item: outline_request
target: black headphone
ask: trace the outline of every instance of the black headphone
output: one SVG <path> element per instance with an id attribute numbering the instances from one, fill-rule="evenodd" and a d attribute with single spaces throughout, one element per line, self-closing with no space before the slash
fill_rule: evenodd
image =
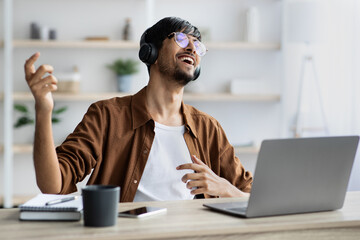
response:
<path id="1" fill-rule="evenodd" d="M 139 59 L 143 62 L 148 66 L 154 64 L 158 56 L 158 50 L 155 46 L 154 44 L 146 42 L 146 35 L 148 30 L 146 30 L 142 35 L 140 41 Z M 194 77 L 192 81 L 196 80 L 199 76 L 201 71 L 201 69 L 199 65 L 195 70 L 194 75 Z"/>

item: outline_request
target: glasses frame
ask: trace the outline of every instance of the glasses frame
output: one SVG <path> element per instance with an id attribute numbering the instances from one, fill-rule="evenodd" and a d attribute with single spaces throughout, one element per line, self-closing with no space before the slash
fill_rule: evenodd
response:
<path id="1" fill-rule="evenodd" d="M 206 54 L 208 50 L 204 44 L 200 41 L 197 39 L 193 39 L 195 40 L 192 40 L 196 50 L 196 54 L 201 57 L 202 57 Z M 178 41 L 177 42 L 177 37 L 174 37 L 174 39 L 177 45 L 182 48 L 185 48 L 189 45 L 190 41 L 190 39 L 187 34 L 186 34 L 182 32 L 173 32 L 168 35 L 168 37 L 169 39 L 173 37 L 174 36 L 178 36 L 176 35 L 181 34 L 185 35 L 188 42 L 186 46 L 184 47 L 182 47 Z M 202 51 L 198 51 L 199 48 Z M 205 49 L 205 51 L 202 50 Z M 196 44 L 197 43 L 199 44 Z"/>

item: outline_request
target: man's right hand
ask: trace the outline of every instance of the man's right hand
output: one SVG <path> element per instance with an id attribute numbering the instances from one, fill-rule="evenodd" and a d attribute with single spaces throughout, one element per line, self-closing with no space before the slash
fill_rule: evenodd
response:
<path id="1" fill-rule="evenodd" d="M 37 112 L 50 113 L 52 112 L 54 105 L 53 97 L 51 92 L 56 91 L 57 89 L 57 79 L 52 75 L 51 75 L 54 69 L 52 66 L 44 64 L 39 67 L 35 70 L 34 62 L 39 58 L 40 54 L 41 53 L 37 52 L 30 57 L 26 62 L 24 67 L 25 69 L 25 77 L 28 85 L 35 99 L 35 107 Z M 49 76 L 43 77 L 47 73 L 51 74 Z"/>
<path id="2" fill-rule="evenodd" d="M 57 81 L 55 77 L 50 74 L 53 72 L 53 67 L 49 65 L 42 65 L 37 69 L 35 70 L 34 64 L 41 54 L 37 52 L 28 59 L 25 64 L 25 78 L 35 99 L 36 116 L 34 144 L 34 162 L 37 184 L 40 189 L 43 193 L 58 193 L 61 191 L 62 181 L 58 159 L 56 154 L 52 131 L 52 123 L 51 118 L 54 105 L 52 94 L 57 88 Z M 47 73 L 51 75 L 43 77 Z"/>

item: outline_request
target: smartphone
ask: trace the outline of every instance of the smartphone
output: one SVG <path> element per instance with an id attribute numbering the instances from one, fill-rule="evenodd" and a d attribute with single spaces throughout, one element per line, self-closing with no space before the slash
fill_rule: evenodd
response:
<path id="1" fill-rule="evenodd" d="M 158 215 L 156 214 L 166 213 L 167 209 L 166 208 L 148 207 L 144 206 L 146 207 L 142 207 L 121 212 L 118 213 L 118 217 L 126 217 L 139 218 L 143 218 L 149 216 Z"/>

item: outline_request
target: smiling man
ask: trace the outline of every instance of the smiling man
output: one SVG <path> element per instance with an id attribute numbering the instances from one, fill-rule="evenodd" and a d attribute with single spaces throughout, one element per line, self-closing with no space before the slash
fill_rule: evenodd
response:
<path id="1" fill-rule="evenodd" d="M 142 201 L 191 199 L 195 196 L 216 197 L 233 197 L 246 196 L 251 189 L 252 175 L 246 171 L 239 160 L 234 154 L 234 149 L 229 143 L 221 126 L 214 118 L 182 102 L 184 86 L 189 82 L 198 78 L 200 74 L 200 63 L 207 50 L 202 42 L 199 30 L 184 19 L 169 17 L 161 20 L 145 31 L 141 38 L 139 56 L 147 66 L 150 75 L 148 85 L 134 95 L 121 98 L 115 98 L 94 103 L 89 108 L 82 121 L 60 146 L 55 149 L 52 135 L 51 114 L 53 107 L 52 92 L 56 90 L 57 79 L 52 75 L 53 68 L 49 65 L 42 65 L 35 71 L 34 62 L 40 57 L 38 52 L 27 60 L 25 65 L 26 79 L 34 96 L 36 104 L 36 124 L 34 148 L 34 162 L 38 186 L 44 193 L 68 193 L 76 191 L 76 183 L 82 180 L 91 173 L 88 184 L 108 184 L 121 186 L 121 201 Z M 43 77 L 45 73 L 50 73 L 48 77 Z"/>

